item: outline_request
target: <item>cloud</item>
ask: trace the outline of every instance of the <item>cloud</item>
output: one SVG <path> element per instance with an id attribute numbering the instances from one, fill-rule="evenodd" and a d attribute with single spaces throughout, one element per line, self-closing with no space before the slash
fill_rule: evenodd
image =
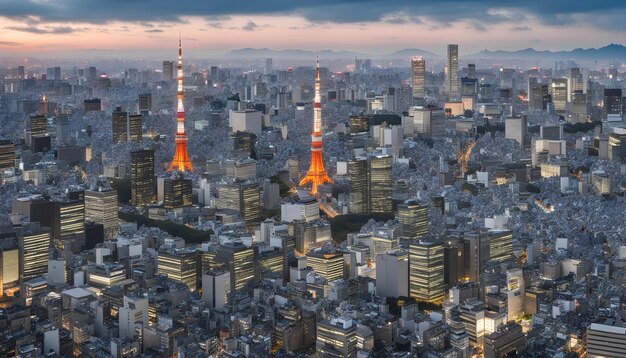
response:
<path id="1" fill-rule="evenodd" d="M 34 26 L 12 26 L 5 29 L 7 29 L 15 31 L 31 33 L 38 34 L 67 34 L 79 31 L 82 30 L 66 26 L 62 26 L 43 28 L 38 27 Z"/>
<path id="2" fill-rule="evenodd" d="M 515 26 L 511 28 L 511 31 L 531 31 L 532 29 L 530 27 L 526 26 Z"/>
<path id="3" fill-rule="evenodd" d="M 188 0 L 183 3 L 170 0 L 57 0 L 53 1 L 31 0 L 1 0 L 0 5 L 0 14 L 5 17 L 20 21 L 31 17 L 43 23 L 57 23 L 61 22 L 102 24 L 113 21 L 144 23 L 154 22 L 165 23 L 185 22 L 185 17 L 200 16 L 219 26 L 231 16 L 283 15 L 302 16 L 308 21 L 338 23 L 359 23 L 382 22 L 403 23 L 421 21 L 447 26 L 452 23 L 465 23 L 469 21 L 485 24 L 519 23 L 519 19 L 530 20 L 549 26 L 574 26 L 581 23 L 613 31 L 626 31 L 626 22 L 623 15 L 626 11 L 626 1 L 611 0 L 587 1 L 555 0 L 529 0 L 522 2 L 513 2 L 497 0 L 352 0 L 319 0 L 313 3 L 289 0 L 268 0 L 260 2 L 243 1 L 235 2 L 208 2 L 204 0 Z M 244 26 L 244 30 L 255 30 L 254 26 Z M 481 27 L 469 25 L 476 30 Z"/>
<path id="4" fill-rule="evenodd" d="M 248 21 L 242 28 L 242 30 L 247 31 L 252 31 L 256 30 L 259 26 L 254 22 L 252 21 Z"/>
<path id="5" fill-rule="evenodd" d="M 20 46 L 23 44 L 19 42 L 8 41 L 0 41 L 0 46 Z"/>
<path id="6" fill-rule="evenodd" d="M 152 29 L 148 30 L 144 30 L 144 32 L 149 33 L 160 33 L 164 32 L 163 30 L 159 29 Z"/>

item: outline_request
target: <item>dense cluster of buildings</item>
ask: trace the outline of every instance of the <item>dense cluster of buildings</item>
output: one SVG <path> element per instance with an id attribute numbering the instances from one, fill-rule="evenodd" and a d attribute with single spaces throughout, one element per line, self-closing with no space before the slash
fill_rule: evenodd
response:
<path id="1" fill-rule="evenodd" d="M 283 67 L 271 59 L 235 67 L 183 63 L 180 43 L 177 63 L 163 60 L 158 69 L 59 66 L 47 68 L 34 65 L 0 69 L 0 231 L 0 355 L 27 357 L 430 357 L 623 357 L 626 346 L 626 224 L 621 219 L 626 211 L 626 73 L 618 67 L 568 61 L 524 70 L 492 66 L 460 56 L 458 44 L 448 44 L 445 60 L 420 57 L 406 59 L 401 69 L 361 58 L 347 65 L 328 61 L 334 72 L 322 66 Z"/>

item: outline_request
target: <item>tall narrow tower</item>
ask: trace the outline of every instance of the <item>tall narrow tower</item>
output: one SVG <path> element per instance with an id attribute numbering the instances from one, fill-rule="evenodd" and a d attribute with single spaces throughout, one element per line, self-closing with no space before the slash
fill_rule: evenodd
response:
<path id="1" fill-rule="evenodd" d="M 319 58 L 317 59 L 316 66 L 315 94 L 314 103 L 314 123 L 313 132 L 311 138 L 311 160 L 310 167 L 306 175 L 299 183 L 300 186 L 310 183 L 312 184 L 311 190 L 311 194 L 315 195 L 318 191 L 318 186 L 325 183 L 333 183 L 332 179 L 327 174 L 325 170 L 322 158 L 322 145 L 321 106 L 320 83 Z"/>
<path id="2" fill-rule="evenodd" d="M 183 86 L 182 54 L 181 41 L 179 37 L 178 65 L 177 68 L 177 82 L 178 86 L 177 93 L 177 107 L 176 120 L 177 118 L 176 147 L 174 157 L 170 166 L 167 171 L 177 170 L 182 172 L 194 170 L 188 156 L 186 145 L 187 139 L 185 132 L 185 125 L 184 127 L 185 115 L 183 101 L 184 97 Z"/>

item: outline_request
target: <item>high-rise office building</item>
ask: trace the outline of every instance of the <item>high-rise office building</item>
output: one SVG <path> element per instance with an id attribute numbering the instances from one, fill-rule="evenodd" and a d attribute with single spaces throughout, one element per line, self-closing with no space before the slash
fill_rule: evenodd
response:
<path id="1" fill-rule="evenodd" d="M 626 161 L 626 134 L 616 133 L 611 133 L 608 137 L 608 159 L 614 161 L 622 162 Z"/>
<path id="2" fill-rule="evenodd" d="M 568 101 L 572 102 L 575 93 L 578 91 L 580 93 L 584 93 L 585 89 L 584 81 L 583 80 L 583 76 L 580 68 L 570 68 L 570 73 L 567 79 L 568 83 Z"/>
<path id="3" fill-rule="evenodd" d="M 554 105 L 554 109 L 558 112 L 565 112 L 568 99 L 568 83 L 567 79 L 562 79 L 556 78 L 552 80 L 549 90 L 552 101 Z"/>
<path id="4" fill-rule="evenodd" d="M 117 190 L 110 189 L 108 190 L 103 190 L 85 191 L 84 195 L 85 207 L 85 218 L 97 223 L 103 224 L 105 240 L 111 240 L 116 238 L 118 227 L 118 199 Z"/>
<path id="5" fill-rule="evenodd" d="M 596 322 L 589 325 L 586 330 L 587 342 L 587 357 L 592 358 L 612 358 L 623 357 L 626 350 L 626 330 L 621 321 L 618 321 L 613 318 L 607 318 L 605 319 L 600 319 Z"/>
<path id="6" fill-rule="evenodd" d="M 162 72 L 162 80 L 165 81 L 170 81 L 174 79 L 174 61 L 163 61 Z"/>
<path id="7" fill-rule="evenodd" d="M 137 337 L 137 332 L 141 332 L 144 327 L 148 328 L 149 320 L 149 304 L 147 294 L 133 293 L 131 294 L 125 294 L 123 300 L 123 306 L 118 309 L 118 320 L 119 338 L 124 339 L 132 339 Z"/>
<path id="8" fill-rule="evenodd" d="M 167 276 L 172 279 L 183 283 L 187 285 L 190 291 L 195 291 L 197 287 L 199 275 L 198 274 L 198 269 L 200 266 L 200 254 L 197 250 L 189 248 L 183 248 L 181 249 L 175 249 L 159 251 L 158 256 L 158 273 Z"/>
<path id="9" fill-rule="evenodd" d="M 465 233 L 463 239 L 463 255 L 465 259 L 465 266 L 464 270 L 469 281 L 478 281 L 480 274 L 488 264 L 499 264 L 511 259 L 513 253 L 512 244 L 512 232 L 508 230 L 493 230 L 485 232 L 473 232 Z"/>
<path id="10" fill-rule="evenodd" d="M 357 214 L 363 214 L 368 212 L 369 199 L 368 198 L 368 161 L 364 159 L 357 159 L 348 161 L 348 173 L 350 181 L 349 208 L 350 213 Z"/>
<path id="11" fill-rule="evenodd" d="M 37 136 L 43 136 L 48 134 L 47 120 L 46 116 L 42 114 L 37 114 L 39 115 L 31 116 L 30 119 L 28 128 L 30 131 L 30 135 L 34 137 Z"/>
<path id="12" fill-rule="evenodd" d="M 15 145 L 9 140 L 0 140 L 0 172 L 6 169 L 14 168 L 16 163 L 15 156 Z"/>
<path id="13" fill-rule="evenodd" d="M 150 93 L 146 93 L 144 94 L 140 94 L 138 97 L 138 109 L 140 113 L 149 112 L 152 110 L 152 94 Z"/>
<path id="14" fill-rule="evenodd" d="M 607 115 L 617 115 L 622 116 L 623 107 L 622 103 L 623 99 L 622 94 L 622 89 L 619 88 L 615 89 L 604 89 L 604 110 Z"/>
<path id="15" fill-rule="evenodd" d="M 85 218 L 84 209 L 84 200 L 78 200 L 51 201 L 43 200 L 36 200 L 31 203 L 30 210 L 30 217 L 32 222 L 38 222 L 43 226 L 50 228 L 51 235 L 54 245 L 61 249 L 68 247 L 77 253 L 84 243 L 84 231 Z"/>
<path id="16" fill-rule="evenodd" d="M 397 218 L 400 223 L 403 237 L 413 239 L 417 239 L 427 234 L 428 234 L 428 226 L 429 222 L 428 211 L 428 207 L 419 203 L 414 200 L 410 200 L 398 206 Z"/>
<path id="17" fill-rule="evenodd" d="M 231 281 L 229 272 L 222 270 L 212 270 L 214 271 L 205 272 L 202 276 L 202 300 L 207 304 L 209 308 L 222 309 L 228 301 L 228 296 L 230 293 L 230 287 Z"/>
<path id="18" fill-rule="evenodd" d="M 115 111 L 112 114 L 112 142 L 115 144 L 123 142 L 133 142 L 140 143 L 142 138 L 142 114 L 129 114 L 121 109 L 121 107 L 117 107 Z"/>
<path id="19" fill-rule="evenodd" d="M 307 253 L 307 265 L 313 269 L 316 274 L 324 278 L 329 282 L 344 278 L 344 259 L 343 254 L 337 253 L 326 253 L 316 250 Z"/>
<path id="20" fill-rule="evenodd" d="M 505 119 L 505 138 L 516 140 L 523 147 L 526 143 L 526 139 L 528 130 L 527 125 L 527 119 L 526 115 L 521 117 L 513 117 Z"/>
<path id="21" fill-rule="evenodd" d="M 356 331 L 356 324 L 351 319 L 345 318 L 336 318 L 329 320 L 322 320 L 317 323 L 317 331 L 316 350 L 320 357 L 331 358 L 352 358 L 356 357 L 357 336 Z"/>
<path id="22" fill-rule="evenodd" d="M 506 271 L 507 287 L 504 291 L 507 296 L 507 307 L 508 321 L 512 321 L 520 319 L 524 313 L 524 308 L 525 286 L 523 274 L 523 270 L 518 268 L 512 269 Z"/>
<path id="23" fill-rule="evenodd" d="M 121 107 L 117 107 L 115 111 L 112 112 L 112 143 L 116 144 L 128 141 L 128 112 L 122 111 Z"/>
<path id="24" fill-rule="evenodd" d="M 131 180 L 131 204 L 136 207 L 143 206 L 148 204 L 154 201 L 154 188 L 155 184 L 154 173 L 154 150 L 137 150 L 131 152 L 130 174 Z"/>
<path id="25" fill-rule="evenodd" d="M 49 229 L 35 224 L 25 226 L 18 235 L 19 254 L 20 258 L 19 263 L 19 273 L 20 281 L 24 282 L 32 278 L 46 274 L 48 269 L 48 263 L 51 247 L 51 234 Z"/>
<path id="26" fill-rule="evenodd" d="M 388 155 L 372 155 L 368 157 L 368 173 L 367 177 L 368 183 L 368 211 L 371 213 L 393 213 L 392 200 L 392 185 L 393 181 L 392 176 L 392 167 L 393 157 Z"/>
<path id="27" fill-rule="evenodd" d="M 265 74 L 271 74 L 273 71 L 273 60 L 272 58 L 268 58 L 266 59 L 265 70 Z"/>
<path id="28" fill-rule="evenodd" d="M 390 251 L 376 255 L 376 294 L 383 297 L 393 297 L 408 296 L 409 268 L 409 258 L 407 253 L 402 251 Z"/>
<path id="29" fill-rule="evenodd" d="M 528 105 L 529 109 L 540 110 L 545 110 L 548 101 L 549 95 L 549 86 L 543 84 L 535 77 L 529 77 L 528 82 Z"/>
<path id="30" fill-rule="evenodd" d="M 253 225 L 260 222 L 260 192 L 258 183 L 236 182 L 231 184 L 219 184 L 218 188 L 219 200 L 219 207 L 227 209 L 238 210 L 247 225 Z"/>
<path id="31" fill-rule="evenodd" d="M 225 264 L 226 267 L 230 273 L 230 287 L 231 291 L 240 291 L 250 282 L 254 280 L 254 251 L 252 247 L 248 247 L 239 242 L 227 242 L 219 246 L 217 250 L 216 260 Z"/>
<path id="32" fill-rule="evenodd" d="M 471 79 L 476 79 L 476 65 L 474 64 L 468 64 L 467 71 L 467 77 Z"/>
<path id="33" fill-rule="evenodd" d="M 192 183 L 191 179 L 186 179 L 180 175 L 175 175 L 175 176 L 164 179 L 164 207 L 167 209 L 175 209 L 192 205 Z"/>
<path id="34" fill-rule="evenodd" d="M 410 267 L 409 286 L 409 295 L 419 301 L 434 302 L 438 302 L 442 301 L 445 295 L 444 271 L 443 262 L 444 264 L 443 245 L 441 242 L 429 241 L 418 241 L 409 245 L 409 263 Z"/>
<path id="35" fill-rule="evenodd" d="M 447 85 L 449 96 L 451 100 L 455 100 L 460 99 L 460 84 L 458 74 L 458 44 L 448 44 L 447 51 L 447 67 L 448 71 L 447 76 Z"/>
<path id="36" fill-rule="evenodd" d="M 7 296 L 13 296 L 15 291 L 19 288 L 20 270 L 20 254 L 18 238 L 17 234 L 13 228 L 9 226 L 5 227 L 0 226 L 0 297 Z"/>
<path id="37" fill-rule="evenodd" d="M 424 58 L 420 57 L 415 57 L 411 59 L 411 76 L 412 94 L 413 98 L 425 98 L 425 62 Z"/>

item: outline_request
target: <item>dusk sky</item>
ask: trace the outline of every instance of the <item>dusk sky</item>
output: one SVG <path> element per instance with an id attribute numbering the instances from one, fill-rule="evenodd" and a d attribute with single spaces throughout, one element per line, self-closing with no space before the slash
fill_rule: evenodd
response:
<path id="1" fill-rule="evenodd" d="M 286 0 L 266 1 L 150 0 L 0 0 L 0 56 L 15 56 L 52 54 L 56 57 L 70 56 L 83 53 L 134 56 L 155 56 L 170 52 L 181 31 L 188 56 L 217 56 L 234 49 L 247 47 L 276 49 L 347 50 L 370 54 L 382 54 L 405 48 L 419 48 L 443 55 L 446 43 L 460 43 L 460 53 L 472 53 L 486 48 L 512 50 L 530 47 L 543 50 L 568 50 L 578 47 L 600 47 L 610 43 L 624 43 L 626 38 L 626 23 L 622 20 L 626 9 L 626 1 L 535 0 L 519 2 L 488 0 L 484 1 L 410 0 L 320 0 L 313 2 Z"/>

